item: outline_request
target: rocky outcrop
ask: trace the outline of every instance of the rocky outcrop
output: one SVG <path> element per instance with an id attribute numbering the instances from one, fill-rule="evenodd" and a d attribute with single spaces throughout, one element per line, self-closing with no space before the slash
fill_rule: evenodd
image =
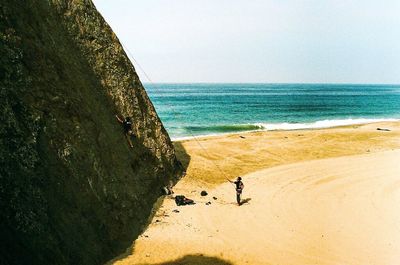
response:
<path id="1" fill-rule="evenodd" d="M 140 232 L 163 185 L 178 178 L 181 170 L 169 138 L 133 67 L 115 35 L 89 0 L 49 0 L 39 1 L 29 0 L 19 1 L 5 0 L 0 3 L 0 172 L 0 264 L 100 264 L 124 250 Z M 128 146 L 120 124 L 116 123 L 115 114 L 133 117 L 134 129 L 137 136 L 133 141 L 134 149 Z"/>

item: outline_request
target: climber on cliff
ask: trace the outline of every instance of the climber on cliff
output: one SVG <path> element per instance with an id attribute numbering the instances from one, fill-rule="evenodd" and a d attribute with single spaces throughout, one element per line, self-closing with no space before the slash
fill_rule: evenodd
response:
<path id="1" fill-rule="evenodd" d="M 231 183 L 235 184 L 236 188 L 235 186 L 236 192 L 236 199 L 239 206 L 241 205 L 241 197 L 242 191 L 244 187 L 244 185 L 242 181 L 241 182 L 242 178 L 240 177 L 238 177 L 236 181 L 232 181 L 228 179 L 227 180 Z"/>
<path id="2" fill-rule="evenodd" d="M 126 137 L 129 144 L 132 149 L 133 147 L 133 143 L 132 145 L 131 137 L 135 137 L 135 136 L 133 132 L 132 126 L 132 122 L 130 117 L 126 117 L 125 119 L 120 118 L 117 114 L 116 117 L 116 118 L 119 123 L 122 124 L 124 131 Z"/>

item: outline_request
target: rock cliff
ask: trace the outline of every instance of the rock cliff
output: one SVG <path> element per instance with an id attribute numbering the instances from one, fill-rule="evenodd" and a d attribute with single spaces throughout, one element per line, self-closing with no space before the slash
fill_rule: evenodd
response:
<path id="1" fill-rule="evenodd" d="M 26 0 L 22 1 L 2 0 L 0 6 L 0 223 L 0 264 L 101 264 L 124 250 L 140 232 L 150 213 L 153 204 L 159 196 L 161 187 L 170 181 L 175 181 L 182 173 L 170 140 L 134 69 L 117 38 L 90 0 Z M 132 117 L 136 136 L 133 140 L 134 149 L 129 147 L 120 124 L 116 123 L 115 114 Z"/>

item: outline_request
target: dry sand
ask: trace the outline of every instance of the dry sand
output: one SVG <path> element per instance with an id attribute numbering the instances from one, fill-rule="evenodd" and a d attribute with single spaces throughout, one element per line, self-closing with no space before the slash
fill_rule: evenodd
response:
<path id="1" fill-rule="evenodd" d="M 113 260 L 110 264 L 294 264 L 360 264 L 400 265 L 400 123 L 387 123 L 330 129 L 283 132 L 261 132 L 236 135 L 200 139 L 202 147 L 194 140 L 176 143 L 185 157 L 191 159 L 187 169 L 188 175 L 177 184 L 174 192 L 195 199 L 197 205 L 177 207 L 172 198 L 161 199 L 159 207 L 147 229 L 125 254 Z M 246 173 L 243 179 L 245 186 L 243 197 L 247 202 L 240 207 L 235 204 L 235 192 L 233 186 L 225 181 L 218 167 L 231 177 Z M 198 193 L 206 186 L 209 196 L 201 197 Z M 376 131 L 377 127 L 388 128 L 392 131 Z"/>

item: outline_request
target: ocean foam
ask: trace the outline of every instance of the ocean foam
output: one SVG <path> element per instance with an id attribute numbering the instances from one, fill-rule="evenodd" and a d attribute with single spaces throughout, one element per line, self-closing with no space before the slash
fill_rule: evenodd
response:
<path id="1" fill-rule="evenodd" d="M 187 127 L 186 129 L 190 131 L 192 135 L 190 136 L 175 137 L 171 137 L 172 141 L 178 141 L 189 140 L 194 138 L 198 138 L 211 137 L 225 135 L 236 134 L 241 132 L 260 131 L 273 131 L 280 130 L 284 131 L 289 130 L 316 129 L 329 128 L 341 126 L 357 125 L 364 124 L 380 122 L 393 122 L 400 121 L 400 119 L 389 118 L 387 119 L 373 119 L 362 118 L 358 119 L 348 119 L 328 120 L 324 120 L 308 123 L 265 123 L 243 124 L 230 125 L 208 126 L 201 126 L 196 130 L 192 130 L 194 127 Z M 198 129 L 201 129 L 206 130 L 211 130 L 216 129 L 216 131 L 212 133 L 208 133 L 196 135 L 193 134 L 193 131 L 200 132 Z M 220 130 L 221 127 L 225 129 L 223 134 Z"/>
<path id="2" fill-rule="evenodd" d="M 359 119 L 351 119 L 329 120 L 323 120 L 310 123 L 257 123 L 257 125 L 263 128 L 263 130 L 271 131 L 276 130 L 289 130 L 310 129 L 316 129 L 336 127 L 340 126 L 357 125 L 370 123 L 381 122 L 385 122 L 400 121 L 399 119 L 371 119 L 361 118 Z"/>

